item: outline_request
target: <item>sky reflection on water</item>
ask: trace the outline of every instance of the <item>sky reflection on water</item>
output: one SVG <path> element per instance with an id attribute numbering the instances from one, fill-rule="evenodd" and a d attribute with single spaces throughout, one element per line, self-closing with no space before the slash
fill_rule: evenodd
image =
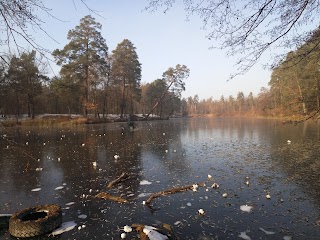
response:
<path id="1" fill-rule="evenodd" d="M 139 122 L 134 132 L 126 131 L 125 124 L 119 123 L 82 126 L 67 128 L 19 128 L 2 130 L 0 169 L 0 213 L 13 213 L 25 208 L 39 204 L 56 203 L 63 207 L 63 222 L 74 220 L 81 229 L 76 228 L 59 236 L 60 239 L 119 239 L 121 232 L 119 228 L 133 223 L 152 224 L 166 223 L 171 225 L 179 239 L 242 239 L 238 236 L 244 232 L 253 239 L 282 239 L 286 236 L 290 236 L 294 239 L 319 239 L 320 233 L 320 170 L 320 129 L 316 124 L 307 123 L 296 126 L 279 124 L 275 121 L 234 119 L 219 118 L 215 119 L 201 118 L 197 119 L 176 119 L 167 121 Z M 200 187 L 197 192 L 187 191 L 157 198 L 152 201 L 152 210 L 141 203 L 152 193 L 205 181 L 207 187 Z M 93 198 L 98 192 L 106 192 L 130 200 L 131 204 L 121 204 L 111 201 Z M 106 188 L 107 184 L 119 176 L 123 172 L 127 172 L 132 177 L 111 189 Z M 245 204 L 253 206 L 253 210 L 249 213 L 240 210 L 240 206 Z M 1 237 L 5 239 L 15 239 L 5 232 Z M 214 181 L 220 185 L 219 189 L 210 188 Z M 140 185 L 143 180 L 152 182 L 148 185 Z M 197 214 L 200 208 L 204 209 L 205 215 Z M 260 228 L 276 233 L 269 235 Z M 208 174 L 213 175 L 213 180 L 206 179 Z M 120 159 L 115 159 L 114 155 L 119 155 Z M 86 214 L 87 218 L 77 218 Z M 128 239 L 135 236 L 132 232 Z M 265 197 L 270 193 L 271 199 Z M 286 143 L 290 138 L 291 144 Z"/>

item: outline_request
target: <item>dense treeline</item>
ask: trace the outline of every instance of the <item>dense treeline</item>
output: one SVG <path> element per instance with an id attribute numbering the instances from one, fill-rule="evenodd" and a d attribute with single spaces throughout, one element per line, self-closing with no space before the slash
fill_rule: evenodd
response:
<path id="1" fill-rule="evenodd" d="M 251 93 L 246 97 L 242 91 L 238 92 L 237 96 L 221 96 L 220 100 L 214 100 L 211 98 L 204 100 L 199 100 L 199 96 L 190 97 L 186 99 L 184 105 L 186 106 L 184 110 L 188 114 L 203 114 L 226 115 L 242 115 L 277 116 L 286 116 L 301 115 L 310 116 L 319 112 L 320 104 L 320 29 L 316 29 L 309 37 L 307 41 L 295 51 L 289 52 L 284 60 L 279 63 L 273 70 L 269 84 L 269 89 L 263 87 L 256 97 Z"/>
<path id="2" fill-rule="evenodd" d="M 105 40 L 101 35 L 101 26 L 92 16 L 86 16 L 80 20 L 80 24 L 68 32 L 67 38 L 69 42 L 63 49 L 56 49 L 52 54 L 57 64 L 61 67 L 60 74 L 50 79 L 46 76 L 43 62 L 37 60 L 35 51 L 24 52 L 18 56 L 14 55 L 1 59 L 0 80 L 0 110 L 2 115 L 14 115 L 18 117 L 27 113 L 29 117 L 33 118 L 38 114 L 48 113 L 63 114 L 82 114 L 86 116 L 93 113 L 96 117 L 104 117 L 109 113 L 122 115 L 126 114 L 143 113 L 147 116 L 154 113 L 162 117 L 168 117 L 181 111 L 181 92 L 185 90 L 183 81 L 189 76 L 189 70 L 186 66 L 178 64 L 164 72 L 162 77 L 146 85 L 141 84 L 141 76 L 142 68 L 134 45 L 130 40 L 124 39 L 110 54 Z"/>
<path id="3" fill-rule="evenodd" d="M 164 72 L 161 78 L 145 84 L 141 84 L 142 67 L 134 44 L 129 40 L 124 38 L 110 54 L 107 44 L 100 31 L 102 26 L 92 16 L 86 16 L 80 20 L 80 24 L 68 32 L 67 38 L 69 42 L 63 49 L 56 49 L 52 54 L 56 62 L 61 68 L 59 75 L 51 78 L 47 77 L 45 62 L 38 58 L 36 51 L 24 52 L 18 55 L 13 55 L 0 59 L 0 112 L 3 116 L 14 115 L 18 117 L 25 113 L 32 118 L 42 113 L 95 115 L 97 117 L 104 117 L 108 114 L 128 114 L 143 113 L 147 117 L 152 113 L 164 118 L 176 115 L 211 114 L 218 116 L 250 115 L 269 116 L 280 116 L 307 115 L 318 111 L 320 106 L 320 43 L 320 29 L 315 30 L 305 43 L 296 50 L 287 54 L 286 58 L 273 69 L 268 88 L 262 88 L 259 94 L 255 96 L 251 93 L 246 96 L 240 90 L 236 96 L 222 96 L 218 101 L 211 98 L 201 101 L 197 95 L 181 100 L 181 95 L 185 88 L 184 80 L 188 78 L 190 70 L 184 65 L 178 64 Z"/>

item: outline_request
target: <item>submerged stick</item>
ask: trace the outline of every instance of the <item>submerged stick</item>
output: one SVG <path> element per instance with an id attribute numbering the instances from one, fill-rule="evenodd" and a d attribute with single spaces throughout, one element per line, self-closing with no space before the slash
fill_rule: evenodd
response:
<path id="1" fill-rule="evenodd" d="M 127 180 L 129 176 L 127 175 L 129 174 L 123 173 L 119 176 L 119 177 L 112 181 L 107 185 L 107 188 L 112 188 L 114 185 Z"/>
<path id="2" fill-rule="evenodd" d="M 107 200 L 111 200 L 119 203 L 129 203 L 129 201 L 123 198 L 116 196 L 114 196 L 104 192 L 100 192 L 102 193 L 99 193 L 94 197 L 103 199 Z"/>
<path id="3" fill-rule="evenodd" d="M 173 188 L 167 190 L 154 193 L 150 195 L 146 202 L 146 204 L 150 204 L 153 199 L 158 197 L 167 195 L 172 194 L 189 190 L 193 188 L 194 184 L 190 185 L 184 186 L 181 187 Z M 199 183 L 196 184 L 199 186 L 205 186 L 205 183 L 203 182 Z"/>

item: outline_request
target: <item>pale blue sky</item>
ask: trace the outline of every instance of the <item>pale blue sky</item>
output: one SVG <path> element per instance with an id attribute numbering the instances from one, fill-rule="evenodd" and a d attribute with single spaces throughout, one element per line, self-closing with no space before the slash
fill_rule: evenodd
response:
<path id="1" fill-rule="evenodd" d="M 251 92 L 255 95 L 260 92 L 261 87 L 267 87 L 270 79 L 270 71 L 264 70 L 259 63 L 251 69 L 248 73 L 227 82 L 229 75 L 236 72 L 236 58 L 227 58 L 223 50 L 208 50 L 214 43 L 205 38 L 207 32 L 202 29 L 202 22 L 195 15 L 188 22 L 183 7 L 176 6 L 165 14 L 161 11 L 151 13 L 143 10 L 148 5 L 146 0 L 133 1 L 129 0 L 106 1 L 96 0 L 87 1 L 88 5 L 93 9 L 98 11 L 103 18 L 90 12 L 79 0 L 56 0 L 45 0 L 43 4 L 52 9 L 51 14 L 65 22 L 59 21 L 43 13 L 38 13 L 44 22 L 43 27 L 58 43 L 52 40 L 43 33 L 34 33 L 39 44 L 51 50 L 58 48 L 62 49 L 67 43 L 67 36 L 68 30 L 73 29 L 85 15 L 91 14 L 102 26 L 102 35 L 106 40 L 110 52 L 125 38 L 129 39 L 134 45 L 142 65 L 142 83 L 149 82 L 161 77 L 165 70 L 178 64 L 186 64 L 190 70 L 190 76 L 186 81 L 186 90 L 183 94 L 183 97 L 193 96 L 197 93 L 201 99 L 207 98 L 220 99 L 221 95 L 227 97 L 232 94 L 235 98 L 239 91 L 243 91 L 246 96 Z M 54 70 L 57 74 L 60 68 L 53 66 Z M 267 56 L 263 59 L 267 61 Z"/>

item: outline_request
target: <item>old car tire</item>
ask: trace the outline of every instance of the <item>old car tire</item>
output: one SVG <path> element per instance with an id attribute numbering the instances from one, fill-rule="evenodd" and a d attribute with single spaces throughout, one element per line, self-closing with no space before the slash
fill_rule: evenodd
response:
<path id="1" fill-rule="evenodd" d="M 62 221 L 62 211 L 60 206 L 53 204 L 48 205 L 41 205 L 24 209 L 17 213 L 13 214 L 9 221 L 9 231 L 12 236 L 22 238 L 38 236 L 44 234 L 49 233 L 61 225 Z"/>

